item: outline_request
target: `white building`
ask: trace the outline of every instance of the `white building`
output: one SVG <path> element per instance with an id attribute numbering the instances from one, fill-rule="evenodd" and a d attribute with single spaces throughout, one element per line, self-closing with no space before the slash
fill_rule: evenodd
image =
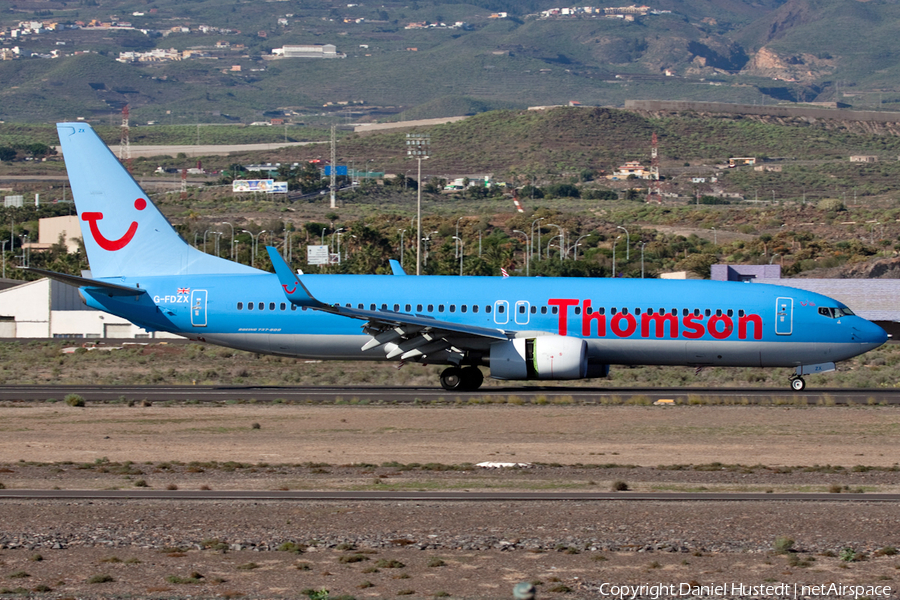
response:
<path id="1" fill-rule="evenodd" d="M 181 338 L 167 333 L 150 333 L 126 320 L 88 307 L 83 302 L 76 288 L 46 278 L 31 282 L 27 282 L 0 290 L 0 338 Z"/>
<path id="2" fill-rule="evenodd" d="M 327 44 L 323 45 L 286 45 L 279 49 L 274 49 L 273 54 L 279 55 L 285 58 L 336 58 L 341 56 L 336 51 L 336 47 L 332 44 Z"/>

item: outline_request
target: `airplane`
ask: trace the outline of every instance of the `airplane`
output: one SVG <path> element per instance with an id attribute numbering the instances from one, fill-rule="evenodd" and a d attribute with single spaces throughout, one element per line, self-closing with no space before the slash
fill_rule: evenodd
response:
<path id="1" fill-rule="evenodd" d="M 122 317 L 150 331 L 165 331 L 198 341 L 254 352 L 324 360 L 380 360 L 445 365 L 439 381 L 445 390 L 477 390 L 484 380 L 483 366 L 494 379 L 518 381 L 573 380 L 608 376 L 610 365 L 660 365 L 758 367 L 794 367 L 789 383 L 796 392 L 805 389 L 804 375 L 835 370 L 835 363 L 880 347 L 888 338 L 883 329 L 855 314 L 843 304 L 820 294 L 780 286 L 734 282 L 656 280 L 652 279 L 409 276 L 392 260 L 393 275 L 311 275 L 292 270 L 273 247 L 267 248 L 275 274 L 201 252 L 184 241 L 114 155 L 86 122 L 58 123 L 58 132 L 91 270 L 80 277 L 30 268 L 35 272 L 78 287 L 86 305 Z"/>

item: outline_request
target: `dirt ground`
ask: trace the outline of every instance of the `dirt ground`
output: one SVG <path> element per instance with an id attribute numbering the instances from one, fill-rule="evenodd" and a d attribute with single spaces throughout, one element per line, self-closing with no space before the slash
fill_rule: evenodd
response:
<path id="1" fill-rule="evenodd" d="M 480 502 L 94 501 L 0 500 L 0 592 L 60 598 L 340 598 L 508 598 L 517 582 L 533 582 L 540 598 L 594 598 L 615 596 L 606 585 L 676 585 L 676 589 L 656 597 L 849 597 L 829 584 L 863 586 L 857 597 L 894 598 L 900 585 L 900 509 L 891 503 L 809 502 Z M 584 491 L 608 489 L 617 480 L 635 490 L 786 491 L 847 491 L 888 492 L 900 490 L 897 447 L 900 410 L 891 407 L 545 406 L 483 406 L 436 407 L 271 405 L 68 406 L 60 402 L 0 406 L 0 481 L 7 489 L 335 489 Z M 533 463 L 525 469 L 484 470 L 467 464 L 485 461 Z M 725 584 L 727 593 L 692 588 Z M 740 586 L 789 586 L 768 592 Z M 804 592 L 802 585 L 827 587 Z"/>
<path id="2" fill-rule="evenodd" d="M 112 461 L 227 461 L 285 463 L 326 462 L 331 464 L 401 462 L 458 464 L 491 461 L 558 463 L 614 463 L 648 466 L 720 462 L 724 464 L 890 466 L 900 461 L 896 449 L 900 425 L 900 409 L 889 407 L 838 408 L 834 407 L 672 406 L 490 406 L 428 407 L 273 405 L 211 405 L 137 406 L 90 404 L 85 408 L 42 403 L 0 407 L 0 457 L 1 461 L 83 462 L 105 457 Z"/>

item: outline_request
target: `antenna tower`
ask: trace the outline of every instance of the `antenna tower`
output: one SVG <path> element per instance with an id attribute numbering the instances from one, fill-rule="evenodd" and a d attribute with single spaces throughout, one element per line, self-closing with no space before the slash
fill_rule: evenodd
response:
<path id="1" fill-rule="evenodd" d="M 127 103 L 122 110 L 122 115 L 121 136 L 119 152 L 119 158 L 126 166 L 126 167 L 130 174 L 132 170 L 132 158 L 130 148 L 129 107 Z"/>

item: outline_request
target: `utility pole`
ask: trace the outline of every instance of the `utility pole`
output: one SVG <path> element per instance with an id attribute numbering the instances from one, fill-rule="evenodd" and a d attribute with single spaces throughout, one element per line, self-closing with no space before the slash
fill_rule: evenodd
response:
<path id="1" fill-rule="evenodd" d="M 406 138 L 407 148 L 407 156 L 416 158 L 418 163 L 417 208 L 416 262 L 416 276 L 421 275 L 421 253 L 422 231 L 421 197 L 422 191 L 422 160 L 429 158 L 430 134 L 407 134 Z"/>
<path id="2" fill-rule="evenodd" d="M 331 176 L 330 181 L 330 208 L 336 208 L 336 171 L 337 167 L 336 162 L 336 125 L 332 123 L 331 130 L 331 136 L 330 140 L 331 144 L 331 162 L 330 160 L 331 167 L 330 172 Z"/>

